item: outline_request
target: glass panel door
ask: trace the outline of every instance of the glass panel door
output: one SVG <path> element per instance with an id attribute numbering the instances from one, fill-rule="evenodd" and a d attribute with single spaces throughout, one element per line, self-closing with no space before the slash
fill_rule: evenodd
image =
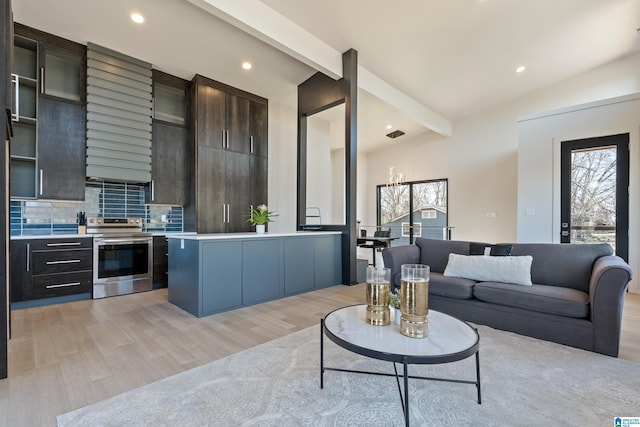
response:
<path id="1" fill-rule="evenodd" d="M 561 243 L 609 243 L 617 254 L 626 259 L 628 250 L 628 134 L 563 142 L 561 149 Z"/>
<path id="2" fill-rule="evenodd" d="M 424 237 L 434 239 L 440 239 L 444 240 L 448 239 L 448 232 L 447 227 L 448 223 L 447 210 L 447 182 L 443 180 L 412 184 L 413 204 L 412 227 L 413 231 L 413 238 L 418 237 Z"/>
<path id="3" fill-rule="evenodd" d="M 402 228 L 402 224 L 409 221 L 410 203 L 410 184 L 399 184 L 397 185 L 379 186 L 379 212 L 378 216 L 380 226 L 384 229 L 389 229 L 391 237 L 395 237 L 399 240 L 393 240 L 394 245 L 400 245 L 409 244 L 410 240 L 409 234 L 405 234 Z"/>

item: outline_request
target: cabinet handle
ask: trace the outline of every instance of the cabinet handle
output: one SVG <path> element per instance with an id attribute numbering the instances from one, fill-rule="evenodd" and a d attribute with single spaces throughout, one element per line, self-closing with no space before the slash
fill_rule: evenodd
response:
<path id="1" fill-rule="evenodd" d="M 229 149 L 229 130 L 226 130 L 226 148 Z"/>
<path id="2" fill-rule="evenodd" d="M 40 67 L 40 93 L 43 94 L 45 93 L 45 78 L 44 67 Z"/>
<path id="3" fill-rule="evenodd" d="M 227 223 L 230 223 L 230 204 L 227 204 Z"/>
<path id="4" fill-rule="evenodd" d="M 19 79 L 20 81 L 19 75 L 15 74 L 12 74 L 12 82 L 14 85 L 14 92 L 15 110 L 12 114 L 12 120 L 16 122 L 19 122 L 19 103 L 20 105 L 19 96 Z"/>
<path id="5" fill-rule="evenodd" d="M 57 288 L 65 287 L 78 286 L 82 284 L 79 282 L 72 282 L 70 283 L 60 284 L 48 285 L 47 284 L 46 289 L 50 289 Z"/>
<path id="6" fill-rule="evenodd" d="M 26 248 L 26 271 L 30 271 L 30 243 L 27 243 Z"/>
<path id="7" fill-rule="evenodd" d="M 39 174 L 39 195 L 42 196 L 43 194 L 43 169 L 40 169 Z"/>
<path id="8" fill-rule="evenodd" d="M 155 189 L 154 180 L 151 180 L 151 200 L 154 201 L 155 201 Z"/>
<path id="9" fill-rule="evenodd" d="M 224 204 L 222 205 L 223 217 L 223 223 L 226 223 L 226 205 Z"/>
<path id="10" fill-rule="evenodd" d="M 76 259 L 74 260 L 69 260 L 51 261 L 47 261 L 46 264 L 48 265 L 52 265 L 65 264 L 78 263 L 82 261 L 77 259 Z"/>
<path id="11" fill-rule="evenodd" d="M 77 246 L 81 245 L 81 242 L 66 242 L 62 243 L 47 243 L 46 246 L 49 247 L 71 246 Z"/>
<path id="12" fill-rule="evenodd" d="M 222 148 L 226 148 L 225 137 L 226 139 L 226 133 L 224 129 L 222 131 Z"/>

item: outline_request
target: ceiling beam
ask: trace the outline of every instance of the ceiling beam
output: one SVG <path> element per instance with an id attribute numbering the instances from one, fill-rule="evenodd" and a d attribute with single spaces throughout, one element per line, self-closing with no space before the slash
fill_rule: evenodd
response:
<path id="1" fill-rule="evenodd" d="M 335 79 L 342 78 L 342 53 L 336 50 L 260 1 L 214 0 L 187 0 L 190 2 L 217 17 L 235 26 L 307 65 Z M 358 86 L 368 92 L 393 106 L 427 128 L 444 136 L 452 136 L 452 126 L 450 121 L 387 83 L 360 65 L 358 71 Z"/>

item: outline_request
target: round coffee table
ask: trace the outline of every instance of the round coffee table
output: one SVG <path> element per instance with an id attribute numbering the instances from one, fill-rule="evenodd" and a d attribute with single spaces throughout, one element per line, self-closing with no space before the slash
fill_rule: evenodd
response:
<path id="1" fill-rule="evenodd" d="M 321 363 L 320 368 L 321 388 L 324 387 L 323 376 L 325 371 L 338 371 L 396 377 L 405 419 L 405 425 L 409 426 L 409 413 L 408 378 L 471 384 L 476 385 L 478 405 L 481 403 L 480 368 L 479 361 L 479 336 L 476 330 L 466 323 L 446 314 L 432 310 L 428 313 L 428 336 L 424 338 L 412 338 L 402 335 L 391 314 L 391 325 L 383 326 L 374 326 L 366 323 L 366 304 L 343 307 L 333 311 L 321 320 L 321 337 L 320 341 Z M 393 362 L 395 374 L 361 371 L 324 367 L 324 335 L 339 346 L 349 351 L 376 359 Z M 408 364 L 436 364 L 453 362 L 465 359 L 475 354 L 476 364 L 476 381 L 452 379 L 412 376 L 408 373 Z M 401 363 L 404 371 L 399 376 L 395 363 Z M 400 376 L 403 380 L 404 397 L 400 386 Z"/>

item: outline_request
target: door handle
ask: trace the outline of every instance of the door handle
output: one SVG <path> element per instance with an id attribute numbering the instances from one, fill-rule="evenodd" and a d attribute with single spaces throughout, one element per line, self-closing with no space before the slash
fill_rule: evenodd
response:
<path id="1" fill-rule="evenodd" d="M 75 260 L 69 260 L 51 261 L 47 261 L 46 264 L 49 265 L 68 264 L 75 263 L 79 263 L 82 261 L 78 259 L 73 259 Z"/>
<path id="2" fill-rule="evenodd" d="M 43 94 L 45 93 L 45 76 L 44 67 L 40 67 L 40 93 Z"/>
<path id="3" fill-rule="evenodd" d="M 12 74 L 12 79 L 11 81 L 14 85 L 14 102 L 15 110 L 11 115 L 13 121 L 18 122 L 19 122 L 19 107 L 20 103 L 19 98 L 19 75 L 15 74 Z"/>
<path id="4" fill-rule="evenodd" d="M 78 286 L 82 283 L 78 282 L 73 282 L 71 283 L 59 284 L 51 285 L 47 285 L 46 288 L 48 289 L 66 287 L 74 286 Z"/>

